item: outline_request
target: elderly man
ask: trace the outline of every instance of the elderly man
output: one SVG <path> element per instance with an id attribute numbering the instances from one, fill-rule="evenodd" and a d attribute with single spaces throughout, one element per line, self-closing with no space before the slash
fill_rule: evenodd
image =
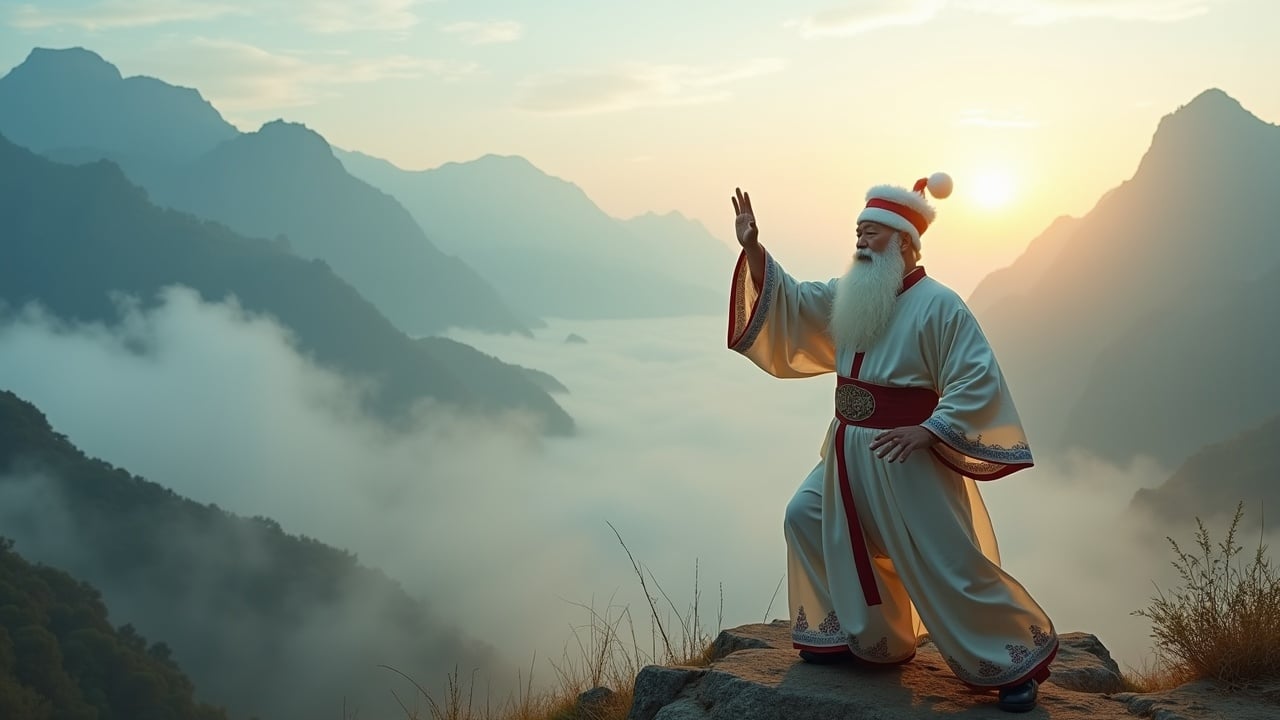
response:
<path id="1" fill-rule="evenodd" d="M 732 280 L 728 345 L 774 377 L 793 378 L 837 372 L 834 412 L 818 464 L 803 481 L 785 511 L 792 641 L 806 662 L 852 661 L 862 665 L 891 665 L 910 661 L 925 630 L 957 677 L 971 686 L 998 689 L 1000 708 L 1016 712 L 1031 710 L 1059 643 L 1051 621 L 1026 590 L 1001 567 L 994 532 L 975 480 L 994 480 L 1032 465 L 1031 454 L 1009 391 L 990 347 L 964 301 L 919 266 L 921 238 L 935 216 L 925 191 L 940 199 L 950 194 L 951 178 L 939 172 L 912 187 L 880 186 L 870 189 L 856 224 L 856 252 L 845 276 L 824 283 L 794 280 L 762 246 L 749 195 L 738 189 L 733 200 L 741 252 Z"/>

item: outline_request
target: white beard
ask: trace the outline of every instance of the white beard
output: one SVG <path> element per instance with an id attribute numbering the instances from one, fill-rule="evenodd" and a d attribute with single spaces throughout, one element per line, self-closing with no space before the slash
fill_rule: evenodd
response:
<path id="1" fill-rule="evenodd" d="M 881 254 L 862 249 L 856 253 L 848 270 L 838 283 L 832 308 L 829 327 L 837 348 L 850 347 L 857 351 L 867 351 L 878 340 L 888 326 L 903 282 L 905 262 L 900 249 L 901 241 L 900 235 Z"/>

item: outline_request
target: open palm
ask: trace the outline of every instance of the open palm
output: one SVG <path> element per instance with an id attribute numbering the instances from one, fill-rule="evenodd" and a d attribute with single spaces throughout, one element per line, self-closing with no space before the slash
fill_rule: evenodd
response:
<path id="1" fill-rule="evenodd" d="M 736 188 L 732 201 L 736 217 L 735 222 L 735 227 L 737 238 L 741 246 L 748 247 L 755 245 L 758 241 L 758 229 L 751 204 L 749 193 L 744 192 L 740 188 Z"/>

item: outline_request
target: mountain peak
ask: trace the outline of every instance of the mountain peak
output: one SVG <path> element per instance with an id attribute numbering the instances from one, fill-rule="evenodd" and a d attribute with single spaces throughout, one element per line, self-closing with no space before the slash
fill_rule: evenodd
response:
<path id="1" fill-rule="evenodd" d="M 0 130 L 14 142 L 42 153 L 74 151 L 77 157 L 112 157 L 132 167 L 166 165 L 198 156 L 239 132 L 193 89 L 173 86 L 155 78 L 142 76 L 123 77 L 117 67 L 95 52 L 79 47 L 63 49 L 34 48 L 24 62 L 0 78 Z"/>
<path id="2" fill-rule="evenodd" d="M 102 84 L 116 82 L 122 80 L 122 76 L 117 67 L 107 61 L 98 54 L 82 47 L 75 47 L 59 49 L 35 47 L 23 62 L 9 73 L 14 76 L 30 76 L 43 79 L 56 80 L 61 83 L 76 82 L 87 84 Z"/>
<path id="3" fill-rule="evenodd" d="M 469 162 L 461 163 L 448 163 L 448 165 L 469 165 L 475 168 L 483 168 L 491 171 L 515 174 L 523 174 L 534 173 L 541 176 L 546 174 L 523 156 L 488 153 Z"/>
<path id="4" fill-rule="evenodd" d="M 1242 111 L 1246 112 L 1240 102 L 1219 88 L 1210 88 L 1203 91 L 1176 112 L 1204 111 L 1208 110 L 1217 111 Z"/>
<path id="5" fill-rule="evenodd" d="M 504 155 L 489 153 L 468 161 L 450 161 L 432 170 L 422 171 L 440 177 L 450 178 L 449 182 L 475 182 L 494 186 L 530 184 L 540 186 L 545 190 L 550 189 L 555 193 L 569 193 L 576 199 L 590 202 L 581 188 L 571 182 L 549 174 L 521 155 Z"/>
<path id="6" fill-rule="evenodd" d="M 263 124 L 256 132 L 244 134 L 226 146 L 234 146 L 253 149 L 254 154 L 263 153 L 276 160 L 288 158 L 297 161 L 312 159 L 325 163 L 337 162 L 332 149 L 323 136 L 301 123 L 278 119 Z"/>
<path id="7" fill-rule="evenodd" d="M 1220 89 L 1212 88 L 1201 93 L 1188 103 L 1162 118 L 1134 177 L 1135 181 L 1160 182 L 1162 187 L 1178 180 L 1194 184 L 1195 180 L 1187 171 L 1194 167 L 1200 175 L 1228 175 L 1252 164 L 1252 159 L 1275 145 L 1274 126 L 1265 122 L 1244 108 L 1241 103 Z"/>
<path id="8" fill-rule="evenodd" d="M 313 143 L 318 142 L 323 143 L 328 149 L 328 143 L 319 133 L 311 129 L 301 122 L 288 121 L 281 119 L 277 119 L 264 123 L 257 132 L 258 135 L 275 140 L 286 139 L 295 142 Z"/>
<path id="9" fill-rule="evenodd" d="M 1207 129 L 1246 122 L 1250 124 L 1263 122 L 1244 108 L 1240 102 L 1219 88 L 1211 88 L 1202 92 L 1186 104 L 1164 118 L 1161 123 L 1161 128 L 1168 124 L 1193 126 L 1197 129 Z"/>
<path id="10" fill-rule="evenodd" d="M 532 163 L 522 156 L 518 155 L 508 155 L 493 153 L 486 153 L 475 160 L 476 163 L 495 164 L 501 164 L 525 167 L 533 167 Z"/>
<path id="11" fill-rule="evenodd" d="M 1220 89 L 1212 88 L 1202 92 L 1186 104 L 1161 119 L 1153 140 L 1153 148 L 1163 141 L 1185 142 L 1208 136 L 1230 137 L 1237 132 L 1249 132 L 1268 125 L 1243 107 L 1240 102 Z"/>
<path id="12" fill-rule="evenodd" d="M 228 194 L 220 197 L 240 197 L 242 202 L 248 200 L 234 188 L 246 182 L 246 174 L 254 178 L 253 182 L 264 188 L 280 185 L 298 188 L 304 185 L 318 192 L 317 187 L 327 187 L 348 177 L 343 166 L 328 143 L 320 134 L 300 123 L 274 119 L 262 125 L 255 131 L 241 134 L 219 145 L 196 161 L 205 180 L 221 187 Z M 187 204 L 178 204 L 182 209 L 217 218 L 221 217 L 218 213 L 236 213 L 217 201 L 210 205 L 188 198 Z M 281 230 L 233 223 L 232 227 L 251 235 L 273 235 Z"/>

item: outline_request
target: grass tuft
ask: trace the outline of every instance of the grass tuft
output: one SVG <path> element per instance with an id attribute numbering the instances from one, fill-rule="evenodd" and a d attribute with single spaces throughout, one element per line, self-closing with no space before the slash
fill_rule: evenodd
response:
<path id="1" fill-rule="evenodd" d="M 457 669 L 449 675 L 443 696 L 437 699 L 410 676 L 393 667 L 380 665 L 411 683 L 417 696 L 405 699 L 392 692 L 407 720 L 625 720 L 632 706 L 635 678 L 646 665 L 708 666 L 713 660 L 713 641 L 723 621 L 723 585 L 714 635 L 703 621 L 699 563 L 695 559 L 693 600 L 682 612 L 649 570 L 637 561 L 616 529 L 609 523 L 631 563 L 647 601 L 648 638 L 639 630 L 629 607 L 615 604 L 612 597 L 601 609 L 594 603 L 572 603 L 586 612 L 587 624 L 571 628 L 573 652 L 567 647 L 560 660 L 550 662 L 558 682 L 549 690 L 534 692 L 532 661 L 527 679 L 522 672 L 516 695 L 494 710 L 486 699 L 484 708 L 475 708 L 474 677 L 464 686 Z M 597 687 L 607 687 L 614 692 L 597 704 L 582 708 L 577 705 L 580 694 Z"/>
<path id="2" fill-rule="evenodd" d="M 1159 590 L 1149 606 L 1132 614 L 1150 619 L 1158 659 L 1155 666 L 1140 672 L 1130 682 L 1159 690 L 1192 680 L 1210 678 L 1236 689 L 1280 680 L 1280 581 L 1261 536 L 1250 561 L 1244 564 L 1236 535 L 1244 510 L 1240 503 L 1223 540 L 1215 544 L 1198 516 L 1194 551 L 1184 551 L 1174 539 L 1168 538 L 1176 558 L 1172 562 L 1181 580 L 1181 586 L 1166 592 Z"/>

